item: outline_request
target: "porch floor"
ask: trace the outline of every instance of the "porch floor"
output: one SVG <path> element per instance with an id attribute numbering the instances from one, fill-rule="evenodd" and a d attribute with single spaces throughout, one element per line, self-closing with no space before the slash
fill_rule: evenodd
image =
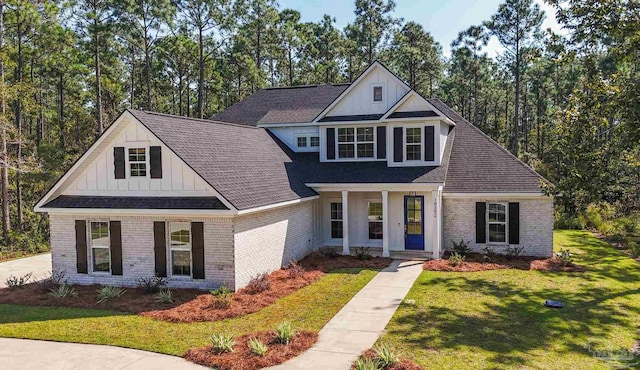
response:
<path id="1" fill-rule="evenodd" d="M 433 259 L 433 254 L 431 251 L 415 250 L 390 250 L 390 258 L 394 259 L 407 260 L 428 260 Z M 368 251 L 374 256 L 382 256 L 382 247 L 363 247 L 368 249 Z M 355 255 L 357 249 L 362 247 L 350 247 L 350 251 L 351 255 Z M 339 250 L 341 253 L 341 248 Z"/>

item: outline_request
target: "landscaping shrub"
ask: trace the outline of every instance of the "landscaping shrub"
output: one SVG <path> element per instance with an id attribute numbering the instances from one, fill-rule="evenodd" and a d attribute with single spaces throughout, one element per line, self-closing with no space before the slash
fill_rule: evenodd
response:
<path id="1" fill-rule="evenodd" d="M 113 300 L 122 296 L 126 291 L 125 289 L 111 286 L 104 286 L 98 289 L 98 304 L 107 302 Z"/>
<path id="2" fill-rule="evenodd" d="M 458 242 L 452 241 L 452 245 L 453 253 L 456 253 L 460 255 L 465 256 L 472 250 L 469 246 L 469 241 L 465 242 L 465 241 L 461 239 L 460 242 Z"/>
<path id="3" fill-rule="evenodd" d="M 391 347 L 387 344 L 383 344 L 375 347 L 374 349 L 377 358 L 380 362 L 383 368 L 390 367 L 395 365 L 400 361 L 399 357 Z"/>
<path id="4" fill-rule="evenodd" d="M 21 287 L 27 284 L 32 280 L 33 275 L 31 272 L 19 277 L 12 275 L 8 278 L 7 279 L 5 283 L 8 288 L 16 288 Z"/>
<path id="5" fill-rule="evenodd" d="M 156 301 L 160 303 L 173 303 L 172 291 L 169 289 L 161 289 L 156 295 Z"/>
<path id="6" fill-rule="evenodd" d="M 320 249 L 320 252 L 324 257 L 329 258 L 334 258 L 338 256 L 339 255 L 337 249 L 333 247 L 327 247 Z"/>
<path id="7" fill-rule="evenodd" d="M 228 334 L 223 334 L 213 334 L 211 337 L 212 346 L 215 352 L 219 354 L 222 353 L 226 353 L 233 352 L 233 346 L 235 345 L 235 341 L 233 336 Z"/>
<path id="8" fill-rule="evenodd" d="M 62 270 L 52 270 L 49 275 L 39 282 L 41 288 L 46 291 L 50 291 L 51 289 L 55 289 L 60 286 L 67 283 L 66 271 Z"/>
<path id="9" fill-rule="evenodd" d="M 362 357 L 361 355 L 353 364 L 353 369 L 356 370 L 379 370 L 381 369 L 381 365 L 379 360 L 374 358 Z"/>
<path id="10" fill-rule="evenodd" d="M 268 350 L 268 346 L 261 341 L 257 338 L 250 338 L 248 342 L 248 346 L 252 353 L 253 353 L 259 356 L 264 356 Z"/>
<path id="11" fill-rule="evenodd" d="M 356 257 L 361 260 L 371 260 L 373 257 L 371 253 L 370 252 L 368 247 L 359 247 L 355 249 L 355 251 Z"/>
<path id="12" fill-rule="evenodd" d="M 515 258 L 520 257 L 525 248 L 524 246 L 508 246 L 505 250 L 505 254 L 508 260 L 514 259 Z"/>
<path id="13" fill-rule="evenodd" d="M 70 297 L 76 297 L 77 293 L 73 287 L 69 285 L 65 282 L 57 287 L 50 290 L 49 295 L 55 298 L 59 298 L 62 299 Z"/>
<path id="14" fill-rule="evenodd" d="M 573 263 L 573 256 L 568 249 L 563 249 L 560 251 L 555 253 L 555 255 L 558 260 L 563 267 L 567 267 L 572 265 Z"/>
<path id="15" fill-rule="evenodd" d="M 586 222 L 585 226 L 588 228 L 600 230 L 602 232 L 603 225 L 605 221 L 613 218 L 615 211 L 611 205 L 607 203 L 602 203 L 600 204 L 589 204 L 584 212 L 584 217 Z"/>
<path id="16" fill-rule="evenodd" d="M 291 340 L 294 334 L 292 327 L 290 322 L 284 322 L 280 324 L 279 324 L 276 329 L 276 339 L 278 343 L 284 344 L 288 344 Z"/>
<path id="17" fill-rule="evenodd" d="M 271 282 L 267 273 L 262 273 L 252 277 L 246 287 L 246 291 L 250 294 L 256 294 L 265 291 L 270 288 Z"/>
<path id="18" fill-rule="evenodd" d="M 159 292 L 166 284 L 166 279 L 158 276 L 154 276 L 150 277 L 143 277 L 139 278 L 137 284 L 138 288 L 142 290 L 147 294 L 153 294 Z"/>
<path id="19" fill-rule="evenodd" d="M 487 246 L 486 246 L 482 249 L 482 253 L 483 259 L 484 261 L 488 262 L 492 260 L 496 257 L 496 253 L 491 247 Z"/>
<path id="20" fill-rule="evenodd" d="M 231 293 L 226 293 L 222 294 L 219 294 L 215 296 L 212 297 L 212 301 L 210 306 L 213 308 L 220 309 L 225 309 L 230 307 L 232 303 L 233 299 L 233 294 Z"/>
<path id="21" fill-rule="evenodd" d="M 633 258 L 640 258 L 640 243 L 636 242 L 632 240 L 630 240 L 627 242 L 627 246 L 629 249 L 630 253 Z"/>
<path id="22" fill-rule="evenodd" d="M 306 271 L 296 260 L 292 259 L 287 269 L 288 274 L 289 278 L 294 278 L 292 279 L 298 278 L 304 275 Z"/>
<path id="23" fill-rule="evenodd" d="M 449 263 L 450 265 L 455 267 L 460 265 L 465 261 L 466 257 L 457 252 L 453 252 L 449 258 Z"/>
<path id="24" fill-rule="evenodd" d="M 584 216 L 580 215 L 577 218 L 567 213 L 554 212 L 554 229 L 569 229 L 580 230 L 585 228 L 585 220 Z"/>
<path id="25" fill-rule="evenodd" d="M 223 282 L 219 288 L 215 289 L 210 291 L 210 294 L 214 296 L 222 296 L 226 295 L 231 294 L 233 293 L 226 282 Z"/>

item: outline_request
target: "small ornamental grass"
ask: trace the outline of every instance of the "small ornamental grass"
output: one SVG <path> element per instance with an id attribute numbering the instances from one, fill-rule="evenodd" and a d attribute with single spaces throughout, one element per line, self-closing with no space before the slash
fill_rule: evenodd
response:
<path id="1" fill-rule="evenodd" d="M 70 297 L 76 297 L 77 293 L 73 287 L 69 285 L 65 282 L 57 287 L 58 288 L 52 288 L 48 294 L 53 297 L 62 299 Z"/>
<path id="2" fill-rule="evenodd" d="M 98 289 L 98 304 L 108 302 L 115 299 L 120 297 L 127 292 L 125 289 L 111 286 L 104 286 Z"/>
<path id="3" fill-rule="evenodd" d="M 276 329 L 276 340 L 278 343 L 285 344 L 290 344 L 289 343 L 294 335 L 295 334 L 290 322 L 284 322 L 280 324 L 279 324 Z"/>
<path id="4" fill-rule="evenodd" d="M 361 356 L 353 363 L 353 369 L 356 370 L 379 370 L 383 367 L 379 360 Z"/>
<path id="5" fill-rule="evenodd" d="M 214 352 L 219 353 L 217 354 L 228 353 L 233 352 L 233 346 L 235 345 L 235 341 L 233 335 L 227 334 L 218 333 L 211 335 L 211 339 L 212 345 Z"/>
<path id="6" fill-rule="evenodd" d="M 268 350 L 268 346 L 261 341 L 257 338 L 250 338 L 248 342 L 248 346 L 252 353 L 253 353 L 259 356 L 264 356 Z"/>
<path id="7" fill-rule="evenodd" d="M 374 350 L 376 353 L 376 357 L 384 368 L 389 367 L 396 365 L 399 361 L 399 357 L 393 349 L 387 344 L 383 344 L 375 347 Z"/>
<path id="8" fill-rule="evenodd" d="M 172 291 L 169 289 L 162 289 L 156 294 L 155 298 L 157 302 L 162 303 L 173 303 Z"/>

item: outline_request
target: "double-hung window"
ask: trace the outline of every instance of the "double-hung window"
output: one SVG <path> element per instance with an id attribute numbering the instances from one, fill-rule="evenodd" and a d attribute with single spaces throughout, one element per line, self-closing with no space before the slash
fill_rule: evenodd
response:
<path id="1" fill-rule="evenodd" d="M 191 228 L 189 222 L 170 222 L 170 248 L 171 270 L 173 276 L 191 276 L 192 265 L 191 244 Z"/>
<path id="2" fill-rule="evenodd" d="M 128 155 L 130 171 L 130 177 L 146 177 L 147 173 L 146 148 L 128 148 Z"/>
<path id="3" fill-rule="evenodd" d="M 301 137 L 297 137 L 297 145 L 300 149 L 301 148 L 307 147 L 307 137 L 305 136 L 299 136 Z"/>
<path id="4" fill-rule="evenodd" d="M 342 207 L 342 203 L 338 202 L 330 203 L 330 223 L 331 239 L 339 239 L 343 237 L 343 219 L 342 214 L 343 212 Z"/>
<path id="5" fill-rule="evenodd" d="M 487 211 L 488 213 L 487 221 L 488 235 L 488 239 L 489 243 L 506 243 L 507 217 L 507 205 L 504 203 L 488 203 Z"/>
<path id="6" fill-rule="evenodd" d="M 92 272 L 103 272 L 108 273 L 111 271 L 110 250 L 110 246 L 109 221 L 90 221 L 90 244 L 91 250 Z"/>
<path id="7" fill-rule="evenodd" d="M 421 128 L 406 128 L 405 139 L 405 143 L 406 159 L 410 161 L 413 160 L 421 160 L 422 158 L 421 152 L 422 144 L 422 139 Z"/>
<path id="8" fill-rule="evenodd" d="M 313 147 L 319 147 L 320 145 L 320 138 L 317 136 L 311 136 L 310 139 L 310 146 Z"/>
<path id="9" fill-rule="evenodd" d="M 361 127 L 355 128 L 352 127 L 348 128 L 338 128 L 338 158 L 374 158 L 374 127 Z"/>
<path id="10" fill-rule="evenodd" d="M 382 207 L 382 203 L 378 202 L 368 202 L 368 232 L 370 240 L 377 240 L 383 238 L 383 222 Z"/>

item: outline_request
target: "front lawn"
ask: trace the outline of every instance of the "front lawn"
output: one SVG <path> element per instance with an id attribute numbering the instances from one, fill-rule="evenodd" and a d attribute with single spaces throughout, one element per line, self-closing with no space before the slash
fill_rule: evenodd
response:
<path id="1" fill-rule="evenodd" d="M 312 284 L 276 301 L 271 305 L 255 313 L 237 318 L 213 322 L 189 323 L 172 323 L 128 313 L 90 309 L 22 306 L 18 305 L 0 304 L 0 336 L 22 338 L 111 345 L 133 348 L 175 355 L 183 355 L 187 349 L 208 345 L 210 335 L 215 332 L 223 332 L 238 335 L 260 331 L 269 331 L 282 321 L 290 321 L 295 329 L 317 332 L 365 285 L 376 275 L 377 269 L 345 269 L 332 271 Z"/>
<path id="2" fill-rule="evenodd" d="M 600 350 L 604 354 L 618 356 L 622 360 L 616 365 L 627 365 L 640 359 L 629 361 L 625 357 L 635 341 L 640 340 L 640 264 L 585 231 L 555 231 L 555 249 L 568 248 L 574 253 L 575 262 L 587 268 L 586 272 L 571 272 L 530 271 L 517 269 L 474 272 L 423 272 L 387 327 L 387 333 L 378 342 L 388 342 L 406 357 L 429 369 L 469 368 L 478 369 L 538 368 L 543 369 L 578 368 L 582 369 L 601 368 L 605 369 L 617 364 L 596 359 L 589 350 Z M 562 300 L 566 306 L 562 309 L 545 308 L 541 303 L 546 299 Z"/>

